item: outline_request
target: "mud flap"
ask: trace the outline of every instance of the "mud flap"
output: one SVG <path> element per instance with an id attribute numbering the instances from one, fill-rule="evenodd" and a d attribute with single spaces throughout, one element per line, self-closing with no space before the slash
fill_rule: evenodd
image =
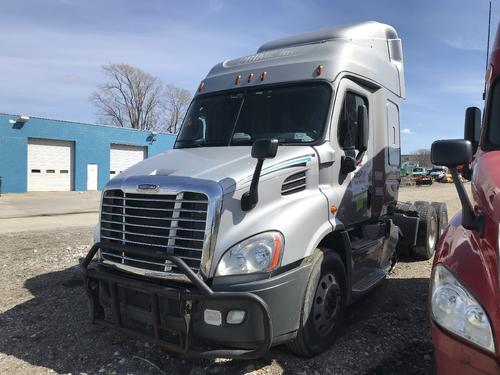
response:
<path id="1" fill-rule="evenodd" d="M 391 217 L 392 222 L 401 230 L 402 236 L 398 242 L 398 248 L 402 246 L 404 247 L 411 248 L 415 246 L 416 244 L 418 229 L 419 220 L 418 216 L 411 216 L 401 213 L 394 213 Z"/>
<path id="2" fill-rule="evenodd" d="M 389 268 L 391 271 L 394 267 L 397 259 L 396 250 L 400 237 L 400 228 L 396 225 L 395 225 L 391 219 L 387 219 L 387 236 L 384 242 L 383 248 L 381 256 L 381 264 L 384 269 Z"/>

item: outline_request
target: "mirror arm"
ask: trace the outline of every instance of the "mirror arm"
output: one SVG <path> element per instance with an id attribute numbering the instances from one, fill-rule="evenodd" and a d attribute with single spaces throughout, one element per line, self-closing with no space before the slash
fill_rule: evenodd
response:
<path id="1" fill-rule="evenodd" d="M 359 163 L 362 159 L 366 151 L 367 150 L 362 150 L 361 152 L 360 150 L 356 156 L 356 163 Z"/>
<path id="2" fill-rule="evenodd" d="M 474 230 L 478 231 L 481 237 L 483 237 L 484 231 L 484 216 L 481 214 L 476 215 L 473 209 L 472 204 L 459 177 L 458 172 L 456 167 L 449 167 L 450 172 L 452 175 L 454 184 L 458 193 L 459 197 L 462 207 L 462 224 L 465 229 Z"/>
<path id="3" fill-rule="evenodd" d="M 244 193 L 241 199 L 241 207 L 243 211 L 249 211 L 254 208 L 258 201 L 258 187 L 259 181 L 264 159 L 258 159 L 257 162 L 252 179 L 249 191 Z"/>
<path id="4" fill-rule="evenodd" d="M 472 175 L 472 169 L 470 168 L 470 164 L 465 164 L 462 169 L 462 178 L 463 176 L 466 180 L 471 181 Z"/>

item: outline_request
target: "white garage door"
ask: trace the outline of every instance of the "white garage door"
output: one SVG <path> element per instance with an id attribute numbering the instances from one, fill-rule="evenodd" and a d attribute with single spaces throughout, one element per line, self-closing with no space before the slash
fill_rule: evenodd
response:
<path id="1" fill-rule="evenodd" d="M 146 157 L 146 148 L 139 146 L 121 145 L 115 144 L 111 145 L 110 154 L 110 178 L 117 176 L 117 175 L 133 165 L 145 159 Z"/>
<path id="2" fill-rule="evenodd" d="M 30 139 L 28 142 L 28 191 L 68 191 L 72 190 L 73 171 L 73 143 L 69 142 L 40 139 Z"/>

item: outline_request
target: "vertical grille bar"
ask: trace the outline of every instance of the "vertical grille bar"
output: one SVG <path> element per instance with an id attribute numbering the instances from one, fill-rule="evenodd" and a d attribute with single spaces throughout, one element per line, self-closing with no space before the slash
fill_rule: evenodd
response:
<path id="1" fill-rule="evenodd" d="M 169 250 L 175 247 L 175 238 L 177 234 L 177 228 L 179 221 L 175 219 L 178 219 L 180 215 L 180 211 L 174 211 L 172 215 L 171 228 L 169 234 L 170 238 L 168 240 Z M 183 197 L 183 193 L 178 193 L 176 196 L 176 201 L 174 205 L 174 210 L 179 210 L 182 204 L 180 201 Z M 171 262 L 165 259 L 165 273 L 171 270 L 172 266 Z"/>
<path id="2" fill-rule="evenodd" d="M 122 244 L 125 245 L 125 222 L 126 216 L 124 215 L 122 217 Z M 125 205 L 126 193 L 123 193 L 124 200 L 123 198 L 122 203 L 122 207 L 121 209 L 123 214 L 125 214 Z M 122 252 L 122 256 L 121 263 L 124 264 L 125 258 L 125 254 L 126 253 Z"/>

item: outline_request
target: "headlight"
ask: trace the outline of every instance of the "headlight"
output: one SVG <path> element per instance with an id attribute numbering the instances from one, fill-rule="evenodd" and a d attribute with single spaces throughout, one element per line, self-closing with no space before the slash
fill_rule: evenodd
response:
<path id="1" fill-rule="evenodd" d="M 284 242 L 283 237 L 280 232 L 272 231 L 259 234 L 247 239 L 232 247 L 224 254 L 217 267 L 216 275 L 220 276 L 238 274 L 245 274 L 273 270 L 278 266 Z"/>
<path id="2" fill-rule="evenodd" d="M 455 277 L 449 270 L 439 263 L 435 268 L 432 283 L 431 310 L 434 320 L 443 328 L 495 354 L 495 346 L 490 323 L 486 313 L 479 303 Z"/>

